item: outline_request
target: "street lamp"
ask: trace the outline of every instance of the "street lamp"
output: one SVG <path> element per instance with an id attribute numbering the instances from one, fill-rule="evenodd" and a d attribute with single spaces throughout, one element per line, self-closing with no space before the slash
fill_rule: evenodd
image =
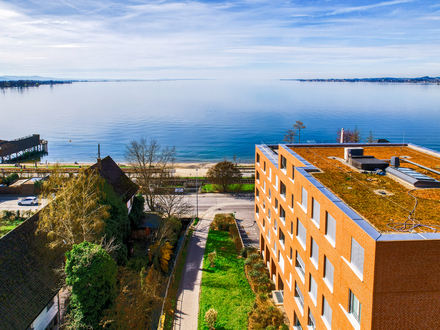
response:
<path id="1" fill-rule="evenodd" d="M 197 183 L 198 175 L 198 170 L 196 167 L 196 217 L 198 220 L 198 181 Z"/>

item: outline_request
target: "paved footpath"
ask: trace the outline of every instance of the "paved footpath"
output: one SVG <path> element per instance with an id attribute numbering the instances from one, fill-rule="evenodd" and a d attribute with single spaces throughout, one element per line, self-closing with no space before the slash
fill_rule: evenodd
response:
<path id="1" fill-rule="evenodd" d="M 188 251 L 185 267 L 183 272 L 179 289 L 174 324 L 174 330 L 196 330 L 198 325 L 199 298 L 202 276 L 203 257 L 210 224 L 217 213 L 225 213 L 236 212 L 237 218 L 245 220 L 249 223 L 253 223 L 254 205 L 253 198 L 242 198 L 239 196 L 223 196 L 219 197 L 213 204 L 212 201 L 205 204 L 213 206 L 204 209 L 200 215 L 201 219 L 197 226 L 187 247 Z"/>

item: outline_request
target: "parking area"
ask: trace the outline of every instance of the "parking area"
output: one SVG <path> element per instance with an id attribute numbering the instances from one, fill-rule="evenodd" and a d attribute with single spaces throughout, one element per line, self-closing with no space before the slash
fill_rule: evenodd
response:
<path id="1" fill-rule="evenodd" d="M 42 204 L 41 202 L 37 205 L 32 206 L 30 205 L 18 205 L 18 201 L 23 198 L 28 197 L 26 196 L 20 196 L 0 195 L 0 211 L 6 210 L 9 211 L 14 211 L 18 210 L 23 211 L 31 210 L 34 212 L 42 208 Z"/>

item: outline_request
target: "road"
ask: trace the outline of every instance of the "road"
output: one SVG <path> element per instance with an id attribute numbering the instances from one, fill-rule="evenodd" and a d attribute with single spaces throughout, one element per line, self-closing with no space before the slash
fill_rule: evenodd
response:
<path id="1" fill-rule="evenodd" d="M 197 329 L 198 322 L 199 300 L 200 288 L 202 276 L 202 269 L 203 257 L 210 224 L 216 213 L 236 213 L 236 217 L 246 229 L 247 232 L 253 232 L 258 240 L 258 229 L 254 219 L 254 196 L 247 194 L 202 194 L 198 196 L 198 211 L 200 220 L 188 245 L 188 253 L 179 289 L 174 324 L 174 330 Z M 196 195 L 188 195 L 193 204 L 196 205 Z"/>
<path id="2" fill-rule="evenodd" d="M 21 210 L 20 211 L 20 212 L 24 211 L 31 210 L 34 212 L 42 208 L 43 204 L 41 203 L 35 206 L 22 205 L 22 206 L 18 205 L 18 200 L 19 200 L 26 197 L 27 196 L 17 196 L 5 195 L 7 196 L 0 195 L 0 211 L 6 210 L 11 211 Z"/>

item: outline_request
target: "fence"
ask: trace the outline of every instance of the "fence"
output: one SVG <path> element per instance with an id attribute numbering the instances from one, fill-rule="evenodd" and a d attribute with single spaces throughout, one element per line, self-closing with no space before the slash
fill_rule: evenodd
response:
<path id="1" fill-rule="evenodd" d="M 162 306 L 160 317 L 157 329 L 159 330 L 163 330 L 166 317 L 164 312 L 165 306 L 171 297 L 168 297 L 169 291 L 170 286 L 174 283 L 175 277 L 176 266 L 181 258 L 183 249 L 186 241 L 190 239 L 188 236 L 189 231 L 194 220 L 194 217 L 188 225 L 184 234 L 181 238 L 178 243 L 177 250 L 174 261 L 171 273 L 169 277 Z"/>

